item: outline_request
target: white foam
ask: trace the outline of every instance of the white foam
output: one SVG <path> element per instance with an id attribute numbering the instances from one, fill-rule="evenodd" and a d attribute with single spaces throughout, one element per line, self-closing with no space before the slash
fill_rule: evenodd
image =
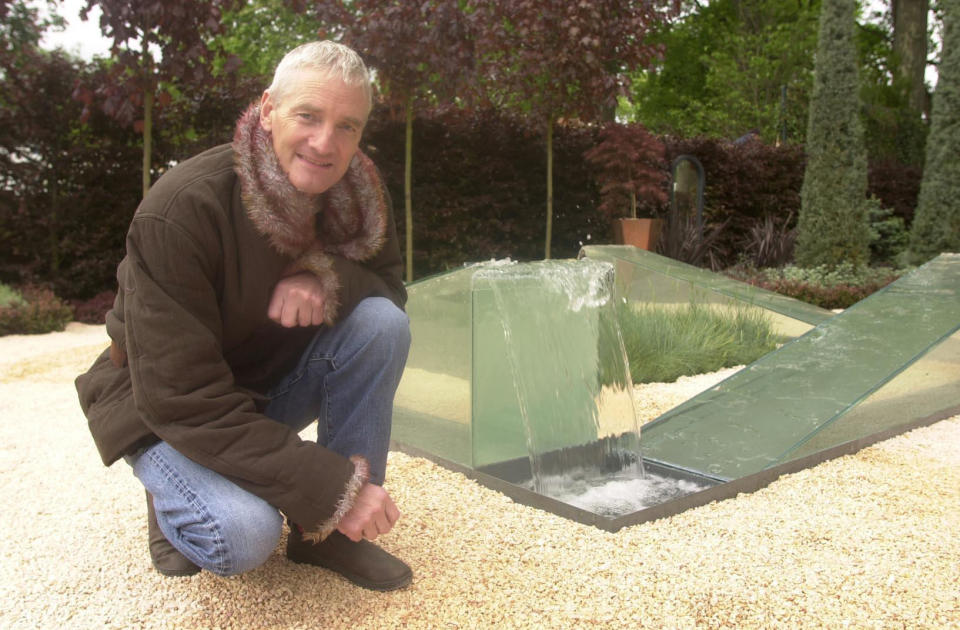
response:
<path id="1" fill-rule="evenodd" d="M 548 493 L 551 497 L 568 504 L 603 516 L 618 516 L 638 511 L 662 503 L 667 500 L 687 495 L 704 489 L 708 486 L 688 480 L 670 478 L 650 473 L 643 478 L 615 479 L 590 485 L 578 484 L 571 488 Z M 549 486 L 560 487 L 559 479 Z"/>

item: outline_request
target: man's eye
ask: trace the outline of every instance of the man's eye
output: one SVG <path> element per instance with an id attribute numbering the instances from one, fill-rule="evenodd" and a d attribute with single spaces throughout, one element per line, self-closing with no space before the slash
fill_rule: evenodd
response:
<path id="1" fill-rule="evenodd" d="M 306 121 L 310 121 L 314 118 L 312 114 L 304 112 L 301 112 L 297 114 L 297 115 L 300 120 Z"/>

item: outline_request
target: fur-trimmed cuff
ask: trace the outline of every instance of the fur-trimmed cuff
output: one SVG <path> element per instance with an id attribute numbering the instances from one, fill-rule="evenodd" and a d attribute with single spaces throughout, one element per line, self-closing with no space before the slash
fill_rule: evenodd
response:
<path id="1" fill-rule="evenodd" d="M 359 455 L 354 455 L 349 458 L 355 467 L 354 472 L 345 487 L 344 493 L 338 502 L 334 514 L 328 519 L 320 524 L 316 530 L 303 533 L 303 539 L 315 543 L 321 542 L 335 530 L 342 519 L 353 507 L 360 490 L 369 478 L 369 465 L 366 459 Z"/>
<path id="2" fill-rule="evenodd" d="M 287 273 L 303 270 L 311 272 L 320 282 L 324 300 L 324 325 L 333 326 L 339 313 L 340 303 L 340 281 L 336 272 L 333 268 L 333 259 L 318 249 L 310 249 L 296 259 L 292 265 L 288 268 Z"/>

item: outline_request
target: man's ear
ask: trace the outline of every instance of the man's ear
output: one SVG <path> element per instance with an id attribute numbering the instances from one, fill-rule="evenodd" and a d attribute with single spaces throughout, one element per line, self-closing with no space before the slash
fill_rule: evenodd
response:
<path id="1" fill-rule="evenodd" d="M 272 113 L 275 108 L 273 100 L 268 92 L 264 91 L 261 98 L 259 115 L 260 125 L 264 131 L 269 132 L 272 130 Z"/>

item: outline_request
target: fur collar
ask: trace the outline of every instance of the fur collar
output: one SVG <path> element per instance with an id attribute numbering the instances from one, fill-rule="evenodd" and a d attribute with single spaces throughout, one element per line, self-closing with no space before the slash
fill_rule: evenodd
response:
<path id="1" fill-rule="evenodd" d="M 240 181 L 242 198 L 248 215 L 256 228 L 278 252 L 295 260 L 289 271 L 307 270 L 313 272 L 323 284 L 327 300 L 326 321 L 332 324 L 339 309 L 339 295 L 340 282 L 333 268 L 334 255 L 357 261 L 364 261 L 378 253 L 384 244 L 387 224 L 387 205 L 384 185 L 374 164 L 365 154 L 358 150 L 343 178 L 326 192 L 319 195 L 310 195 L 299 191 L 290 183 L 273 150 L 272 136 L 259 125 L 259 103 L 253 103 L 238 121 L 233 142 L 235 169 Z"/>

